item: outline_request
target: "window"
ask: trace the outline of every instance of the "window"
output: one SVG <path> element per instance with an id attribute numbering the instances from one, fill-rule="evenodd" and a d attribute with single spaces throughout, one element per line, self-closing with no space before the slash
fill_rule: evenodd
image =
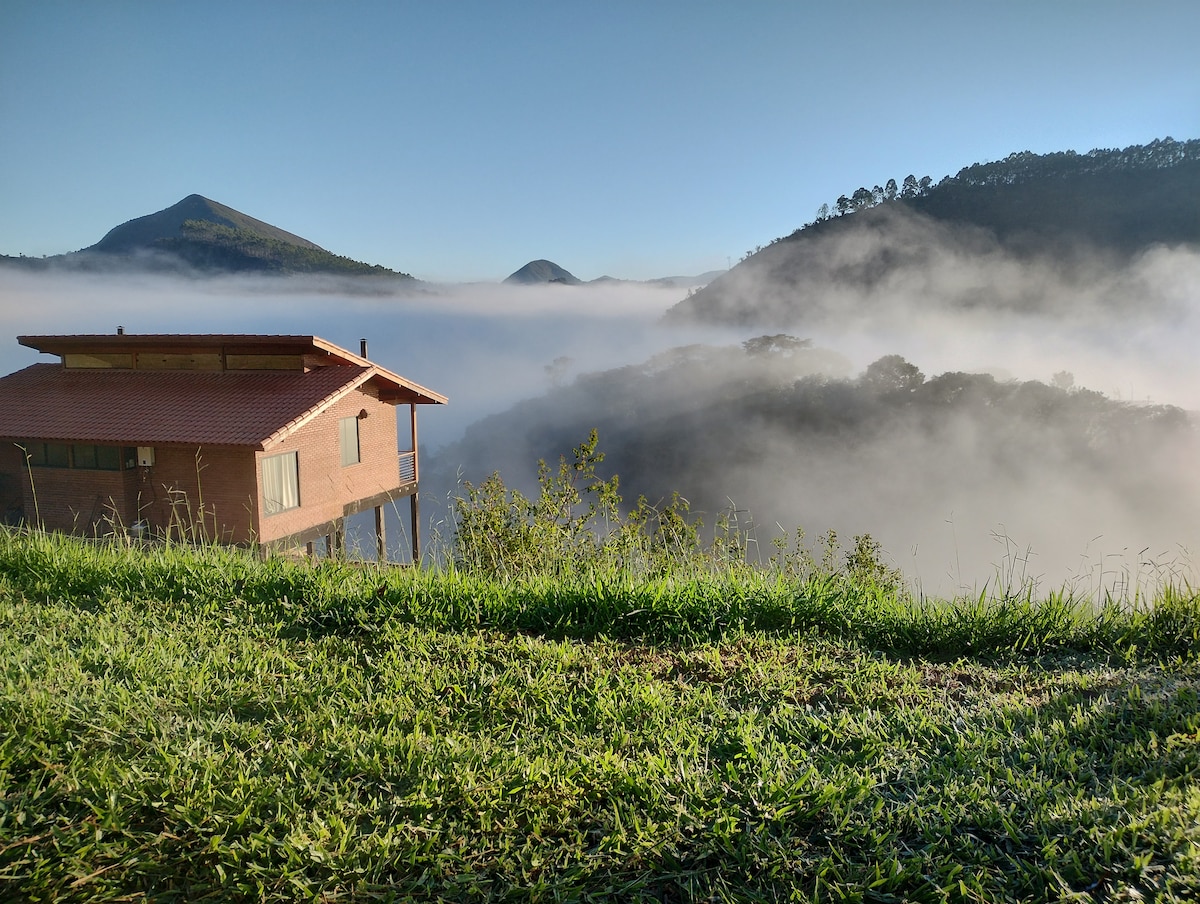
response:
<path id="1" fill-rule="evenodd" d="M 270 515 L 299 507 L 298 462 L 298 452 L 291 452 L 262 458 L 262 489 L 265 515 Z"/>
<path id="2" fill-rule="evenodd" d="M 96 469 L 96 446 L 92 445 L 78 444 L 73 444 L 71 452 L 73 466 L 77 468 L 92 469 Z"/>
<path id="3" fill-rule="evenodd" d="M 357 417 L 348 417 L 339 419 L 339 434 L 341 453 L 341 463 L 343 467 L 361 462 L 359 438 L 359 422 Z"/>
<path id="4" fill-rule="evenodd" d="M 43 445 L 44 453 L 43 463 L 48 467 L 67 468 L 71 467 L 71 446 L 61 443 L 46 443 Z"/>
<path id="5" fill-rule="evenodd" d="M 64 366 L 69 369 L 86 368 L 116 368 L 133 369 L 133 354 L 115 354 L 95 353 L 91 354 L 73 353 L 68 353 L 63 356 Z"/>
<path id="6" fill-rule="evenodd" d="M 134 466 L 137 461 L 129 462 L 130 456 L 135 450 L 120 447 L 85 444 L 70 444 L 47 442 L 29 442 L 24 444 L 31 466 L 116 471 L 122 471 L 123 459 L 126 468 Z"/>
<path id="7" fill-rule="evenodd" d="M 113 446 L 94 446 L 95 456 L 96 468 L 101 470 L 118 471 L 122 470 L 122 448 Z"/>

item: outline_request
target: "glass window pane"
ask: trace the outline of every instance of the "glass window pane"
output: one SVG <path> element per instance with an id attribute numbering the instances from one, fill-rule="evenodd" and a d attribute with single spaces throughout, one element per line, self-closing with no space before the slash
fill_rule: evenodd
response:
<path id="1" fill-rule="evenodd" d="M 33 466 L 45 466 L 47 462 L 46 453 L 46 444 L 39 442 L 29 442 L 24 444 L 28 458 L 29 464 Z"/>
<path id="2" fill-rule="evenodd" d="M 353 417 L 339 419 L 339 436 L 341 452 L 341 463 L 343 467 L 360 463 L 360 452 L 358 426 L 358 419 Z"/>
<path id="3" fill-rule="evenodd" d="M 70 467 L 70 454 L 71 450 L 69 445 L 60 443 L 45 443 L 46 466 L 51 467 L 58 467 L 65 468 Z"/>
<path id="4" fill-rule="evenodd" d="M 298 470 L 298 453 L 291 452 L 262 459 L 262 477 L 264 512 L 268 515 L 299 507 Z"/>
<path id="5" fill-rule="evenodd" d="M 73 467 L 85 469 L 96 469 L 96 446 L 92 445 L 78 444 L 73 445 Z"/>
<path id="6" fill-rule="evenodd" d="M 97 446 L 95 449 L 95 459 L 97 468 L 103 470 L 117 471 L 121 470 L 121 451 L 119 447 L 111 446 Z"/>

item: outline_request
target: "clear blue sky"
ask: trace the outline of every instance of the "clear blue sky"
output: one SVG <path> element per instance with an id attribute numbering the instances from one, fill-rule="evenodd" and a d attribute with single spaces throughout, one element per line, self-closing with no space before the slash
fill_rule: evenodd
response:
<path id="1" fill-rule="evenodd" d="M 1009 2 L 714 2 L 675 0 L 596 2 L 163 2 L 0 0 L 0 254 L 51 255 L 91 245 L 113 226 L 198 193 L 311 239 L 329 250 L 438 281 L 500 279 L 533 258 L 552 259 L 582 278 L 679 276 L 716 268 L 812 218 L 818 206 L 856 188 L 911 174 L 935 178 L 1016 151 L 1078 150 L 1200 137 L 1200 2 L 1042 0 Z"/>

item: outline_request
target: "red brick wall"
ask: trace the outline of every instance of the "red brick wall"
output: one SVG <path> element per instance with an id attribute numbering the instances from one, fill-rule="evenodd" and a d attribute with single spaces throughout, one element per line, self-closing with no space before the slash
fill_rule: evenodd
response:
<path id="1" fill-rule="evenodd" d="M 0 520 L 13 505 L 21 506 L 26 523 L 34 524 L 38 517 L 46 529 L 90 535 L 131 528 L 139 521 L 147 525 L 152 533 L 190 539 L 244 544 L 258 540 L 253 521 L 258 491 L 254 450 L 207 448 L 199 451 L 194 448 L 155 447 L 155 465 L 123 472 L 37 467 L 32 468 L 32 486 L 20 452 L 7 443 L 0 443 L 0 495 L 12 483 L 17 487 L 16 498 L 9 504 L 0 496 Z"/>
<path id="2" fill-rule="evenodd" d="M 25 466 L 23 453 L 12 441 L 0 441 L 0 523 L 16 523 L 23 515 L 24 498 L 23 477 Z"/>
<path id="3" fill-rule="evenodd" d="M 126 472 L 33 468 L 34 488 L 30 487 L 20 451 L 0 442 L 0 494 L 5 489 L 5 475 L 15 480 L 14 505 L 23 504 L 27 522 L 34 521 L 34 489 L 41 520 L 49 529 L 93 533 L 114 522 L 127 528 L 141 520 L 157 533 L 169 531 L 177 536 L 231 543 L 263 543 L 312 529 L 343 516 L 346 504 L 399 488 L 397 449 L 397 410 L 404 416 L 407 435 L 409 409 L 381 402 L 374 387 L 367 386 L 353 392 L 288 437 L 263 452 L 236 449 L 155 447 L 155 465 Z M 268 455 L 298 451 L 301 505 L 295 509 L 262 518 L 261 460 Z M 342 467 L 337 421 L 365 410 L 368 417 L 359 419 L 360 463 Z M 5 514 L 0 496 L 0 519 Z"/>
<path id="4" fill-rule="evenodd" d="M 36 467 L 24 473 L 22 481 L 24 517 L 28 524 L 39 524 L 49 530 L 91 535 L 106 534 L 132 523 L 127 505 L 128 490 L 133 474 L 128 472 Z"/>
<path id="5" fill-rule="evenodd" d="M 260 542 L 268 542 L 310 529 L 343 516 L 345 504 L 398 488 L 397 427 L 396 407 L 379 400 L 375 388 L 367 386 L 351 393 L 291 435 L 258 455 L 256 474 L 259 486 L 256 502 L 261 511 L 261 458 L 292 451 L 297 451 L 301 502 L 298 508 L 262 517 Z M 357 415 L 364 409 L 368 417 L 359 420 L 360 463 L 341 467 L 338 419 Z"/>
<path id="6" fill-rule="evenodd" d="M 155 465 L 129 473 L 136 475 L 136 483 L 129 503 L 130 509 L 157 532 L 165 532 L 188 539 L 229 543 L 249 543 L 257 540 L 254 522 L 257 488 L 254 451 L 246 449 L 155 447 Z"/>

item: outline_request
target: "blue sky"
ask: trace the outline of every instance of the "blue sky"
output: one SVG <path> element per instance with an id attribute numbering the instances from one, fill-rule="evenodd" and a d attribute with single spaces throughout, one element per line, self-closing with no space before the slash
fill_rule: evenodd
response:
<path id="1" fill-rule="evenodd" d="M 715 269 L 800 225 L 843 192 L 911 174 L 938 177 L 1019 150 L 1047 152 L 1200 137 L 1200 5 L 1193 2 L 702 2 L 253 2 L 77 2 L 2 0 L 0 4 L 0 254 L 54 254 L 91 245 L 113 226 L 199 193 L 317 242 L 329 250 L 438 281 L 498 280 L 533 258 L 550 258 L 582 278 L 679 276 Z"/>

